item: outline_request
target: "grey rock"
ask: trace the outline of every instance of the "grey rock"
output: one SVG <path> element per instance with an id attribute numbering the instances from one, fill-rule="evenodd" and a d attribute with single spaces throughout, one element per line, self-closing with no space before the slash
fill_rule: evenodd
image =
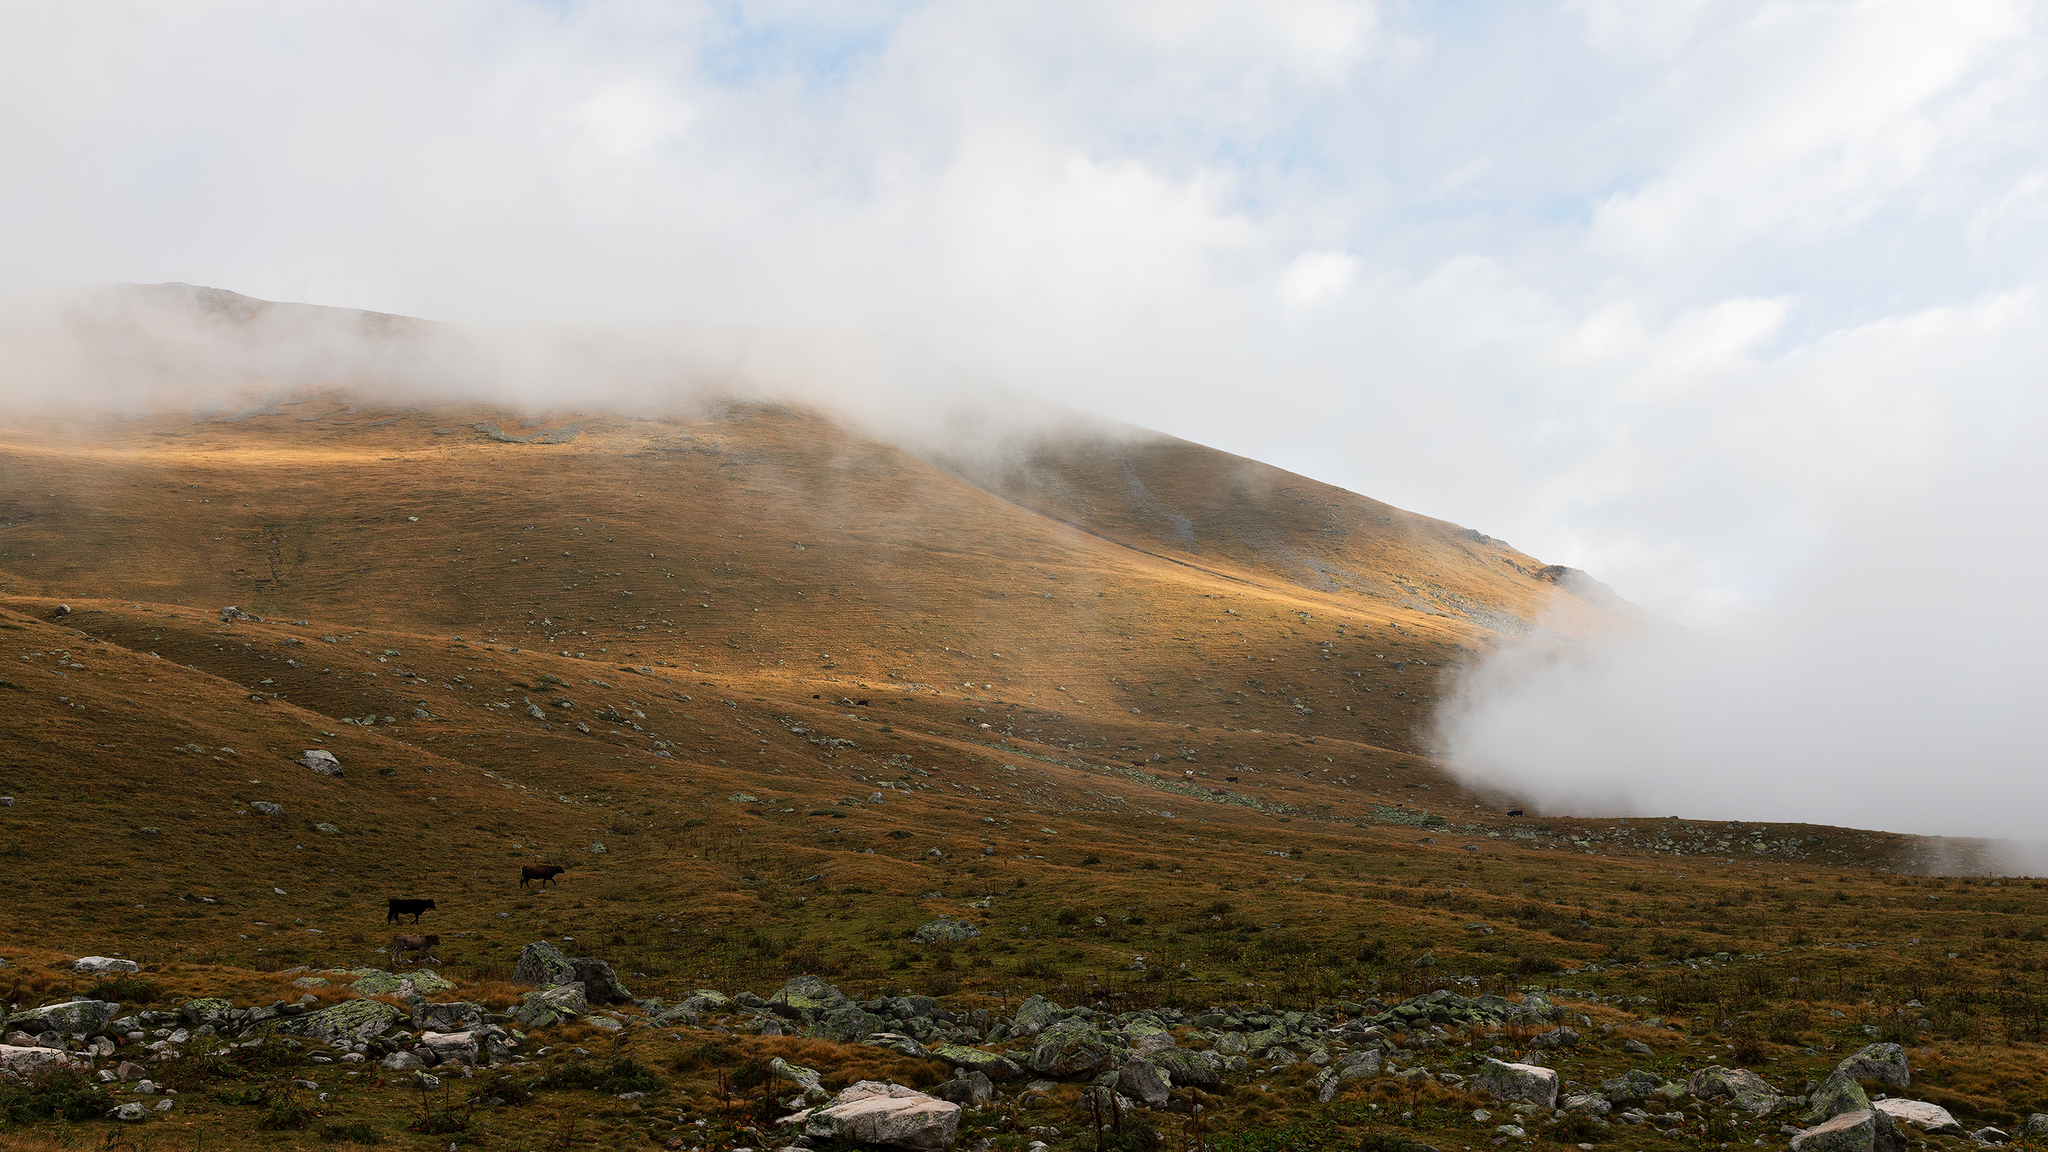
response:
<path id="1" fill-rule="evenodd" d="M 1901 1046 L 1895 1043 L 1880 1043 L 1867 1046 L 1844 1060 L 1837 1066 L 1837 1071 L 1847 1075 L 1858 1081 L 1877 1081 L 1896 1088 L 1907 1088 L 1910 1083 L 1910 1072 L 1906 1055 Z"/>
<path id="2" fill-rule="evenodd" d="M 1527 1102 L 1545 1108 L 1555 1107 L 1560 1082 L 1555 1070 L 1527 1064 L 1505 1062 L 1488 1057 L 1477 1076 L 1477 1086 L 1503 1102 Z"/>
<path id="3" fill-rule="evenodd" d="M 1034 995 L 1024 1001 L 1013 1016 L 1009 1027 L 1013 1033 L 1021 1035 L 1036 1035 L 1049 1026 L 1065 1018 L 1066 1012 L 1058 1005 L 1046 1000 L 1042 996 Z"/>
<path id="4" fill-rule="evenodd" d="M 1694 1097 L 1703 1100 L 1729 1098 L 1736 1106 L 1759 1116 L 1766 1114 L 1776 1107 L 1783 1098 L 1762 1077 L 1748 1070 L 1715 1066 L 1698 1070 L 1687 1082 L 1687 1088 Z"/>
<path id="5" fill-rule="evenodd" d="M 310 749 L 302 752 L 301 756 L 297 762 L 318 774 L 330 777 L 341 777 L 344 773 L 338 758 L 330 751 L 323 749 Z"/>
<path id="6" fill-rule="evenodd" d="M 207 997 L 189 1000 L 177 1007 L 178 1017 L 189 1027 L 213 1026 L 217 1028 L 229 1021 L 237 1011 L 233 1002 L 222 998 Z"/>
<path id="7" fill-rule="evenodd" d="M 1117 1064 L 1115 1047 L 1091 1025 L 1079 1020 L 1066 1020 L 1048 1027 L 1040 1033 L 1032 1058 L 1032 1067 L 1036 1072 L 1062 1079 L 1078 1079 L 1091 1077 L 1114 1068 Z"/>
<path id="8" fill-rule="evenodd" d="M 1994 1127 L 1987 1126 L 1969 1134 L 1970 1139 L 1982 1145 L 2000 1145 L 2006 1143 L 2010 1138 L 2007 1133 Z"/>
<path id="9" fill-rule="evenodd" d="M 79 1062 L 69 1052 L 57 1047 L 0 1044 L 0 1070 L 25 1075 L 46 1067 L 67 1066 Z"/>
<path id="10" fill-rule="evenodd" d="M 794 1084 L 808 1102 L 821 1102 L 829 1098 L 830 1094 L 822 1087 L 820 1074 L 815 1070 L 790 1063 L 778 1056 L 771 1059 L 770 1068 L 775 1075 Z"/>
<path id="11" fill-rule="evenodd" d="M 2029 1115 L 2022 1125 L 2019 1133 L 2022 1138 L 2037 1140 L 2048 1136 L 2048 1114 L 2038 1112 Z"/>
<path id="12" fill-rule="evenodd" d="M 82 999 L 48 1005 L 8 1018 L 8 1027 L 35 1034 L 53 1032 L 68 1036 L 77 1034 L 96 1035 L 114 1018 L 120 1008 L 116 1002 Z"/>
<path id="13" fill-rule="evenodd" d="M 1580 1034 L 1570 1027 L 1560 1026 L 1534 1037 L 1530 1042 L 1533 1048 L 1563 1047 L 1575 1047 L 1581 1039 Z"/>
<path id="14" fill-rule="evenodd" d="M 888 1049 L 909 1057 L 921 1059 L 928 1055 L 927 1049 L 912 1037 L 896 1032 L 881 1032 L 871 1034 L 861 1041 L 862 1045 Z"/>
<path id="15" fill-rule="evenodd" d="M 513 1021 L 524 1028 L 537 1028 L 566 1023 L 586 1014 L 589 1008 L 582 984 L 574 982 L 524 993 L 522 1002 L 511 1014 Z"/>
<path id="16" fill-rule="evenodd" d="M 986 1076 L 978 1072 L 969 1072 L 965 1076 L 942 1083 L 933 1088 L 931 1094 L 939 1098 L 966 1107 L 980 1107 L 993 1102 L 997 1095 L 993 1082 Z"/>
<path id="17" fill-rule="evenodd" d="M 1118 1071 L 1117 1089 L 1151 1107 L 1162 1107 L 1170 1097 L 1171 1081 L 1152 1060 L 1134 1054 L 1124 1059 Z"/>
<path id="18" fill-rule="evenodd" d="M 1630 1038 L 1624 1040 L 1622 1047 L 1625 1053 L 1638 1055 L 1655 1056 L 1655 1050 L 1650 1046 L 1636 1039 Z"/>
<path id="19" fill-rule="evenodd" d="M 147 1119 L 149 1114 L 147 1106 L 139 1102 L 130 1101 L 108 1111 L 107 1116 L 111 1119 L 123 1122 L 139 1122 Z"/>
<path id="20" fill-rule="evenodd" d="M 545 941 L 537 941 L 525 945 L 513 972 L 513 983 L 543 988 L 576 983 L 576 968 L 570 958 L 553 945 Z"/>
<path id="21" fill-rule="evenodd" d="M 1006 1081 L 1020 1077 L 1024 1070 L 1004 1055 L 965 1045 L 945 1044 L 928 1050 L 929 1057 L 967 1071 L 980 1073 L 995 1081 Z"/>
<path id="22" fill-rule="evenodd" d="M 1838 1069 L 1828 1077 L 1816 1091 L 1808 1095 L 1806 1109 L 1799 1118 L 1801 1125 L 1809 1127 L 1820 1124 L 1834 1117 L 1848 1113 L 1872 1110 L 1871 1101 L 1857 1080 L 1847 1072 Z"/>
<path id="23" fill-rule="evenodd" d="M 1598 1118 L 1608 1115 L 1612 1109 L 1612 1104 L 1603 1096 L 1591 1093 L 1580 1093 L 1565 1097 L 1561 1106 L 1564 1111 L 1582 1113 Z"/>
<path id="24" fill-rule="evenodd" d="M 912 935 L 913 941 L 920 944 L 933 944 L 965 941 L 980 935 L 979 929 L 970 923 L 957 919 L 942 917 L 919 927 Z"/>
<path id="25" fill-rule="evenodd" d="M 633 995 L 620 983 L 608 962 L 594 958 L 572 958 L 570 962 L 574 973 L 573 981 L 584 984 L 586 998 L 589 1003 L 599 1005 L 631 1003 Z"/>
<path id="26" fill-rule="evenodd" d="M 809 1020 L 843 1007 L 850 1003 L 841 991 L 820 977 L 812 974 L 803 974 L 790 979 L 761 1006 L 771 1008 L 785 1017 Z"/>
<path id="27" fill-rule="evenodd" d="M 71 969 L 76 973 L 132 973 L 139 972 L 139 964 L 130 960 L 96 956 L 87 956 L 75 961 Z"/>
<path id="28" fill-rule="evenodd" d="M 457 1001 L 436 1003 L 420 1002 L 412 1005 L 412 1028 L 421 1032 L 455 1033 L 472 1031 L 483 1026 L 485 1013 L 483 1007 L 474 1003 Z"/>
<path id="29" fill-rule="evenodd" d="M 394 1027 L 400 1014 L 398 1009 L 379 1001 L 359 999 L 330 1006 L 321 1010 L 293 1017 L 281 1017 L 271 1025 L 280 1033 L 328 1042 L 368 1043 Z"/>
<path id="30" fill-rule="evenodd" d="M 1203 1058 L 1201 1054 L 1177 1047 L 1155 1050 L 1147 1057 L 1168 1074 L 1174 1084 L 1210 1089 L 1220 1086 L 1221 1079 L 1215 1067 Z M 1378 1052 L 1371 1052 L 1371 1070 L 1361 1074 L 1368 1075 L 1378 1072 Z"/>
<path id="31" fill-rule="evenodd" d="M 1656 1073 L 1641 1069 L 1633 1069 L 1621 1075 L 1601 1082 L 1601 1093 L 1613 1105 L 1622 1105 L 1643 1100 L 1665 1083 L 1664 1079 Z"/>
<path id="32" fill-rule="evenodd" d="M 272 802 L 257 801 L 250 804 L 251 808 L 260 814 L 269 817 L 281 817 L 286 813 L 283 805 Z"/>
<path id="33" fill-rule="evenodd" d="M 403 1071 L 419 1068 L 422 1063 L 421 1058 L 409 1051 L 402 1050 L 389 1053 L 378 1062 L 380 1067 L 392 1071 Z"/>
<path id="34" fill-rule="evenodd" d="M 424 1071 L 415 1069 L 411 1074 L 410 1081 L 413 1088 L 423 1091 L 431 1091 L 438 1090 L 442 1084 L 441 1078 Z"/>

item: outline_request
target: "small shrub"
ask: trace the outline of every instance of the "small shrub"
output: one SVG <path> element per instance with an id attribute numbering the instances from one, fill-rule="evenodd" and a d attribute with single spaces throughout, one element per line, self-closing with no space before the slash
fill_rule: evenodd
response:
<path id="1" fill-rule="evenodd" d="M 91 986 L 85 994 L 88 998 L 101 1000 L 144 1005 L 156 1003 L 162 998 L 162 991 L 154 981 L 134 975 L 104 978 Z"/>
<path id="2" fill-rule="evenodd" d="M 1565 1144 L 1598 1143 L 1609 1134 L 1609 1129 L 1584 1112 L 1568 1112 L 1558 1122 L 1547 1129 L 1544 1134 L 1550 1138 Z"/>
<path id="3" fill-rule="evenodd" d="M 315 1110 L 306 1102 L 304 1094 L 294 1077 L 287 1075 L 278 1078 L 269 1085 L 264 1094 L 264 1112 L 257 1122 L 257 1128 L 265 1130 L 297 1130 L 306 1128 L 315 1117 Z"/>
<path id="4" fill-rule="evenodd" d="M 349 1142 L 359 1145 L 374 1145 L 382 1143 L 381 1135 L 367 1123 L 359 1121 L 334 1122 L 324 1125 L 320 1132 L 323 1138 L 328 1140 Z"/>
<path id="5" fill-rule="evenodd" d="M 1082 866 L 1090 866 L 1102 863 L 1100 856 L 1092 853 L 1085 855 L 1081 862 Z"/>
<path id="6" fill-rule="evenodd" d="M 652 1070 L 619 1047 L 615 1047 L 614 1051 L 602 1061 L 591 1061 L 577 1055 L 549 1078 L 551 1086 L 591 1089 L 613 1095 L 631 1091 L 649 1092 L 659 1087 L 660 1082 Z"/>
<path id="7" fill-rule="evenodd" d="M 39 1070 L 24 1080 L 0 1076 L 0 1119 L 24 1124 L 47 1119 L 78 1121 L 100 1118 L 108 1105 L 95 1090 L 93 1079 L 81 1067 L 57 1066 Z"/>

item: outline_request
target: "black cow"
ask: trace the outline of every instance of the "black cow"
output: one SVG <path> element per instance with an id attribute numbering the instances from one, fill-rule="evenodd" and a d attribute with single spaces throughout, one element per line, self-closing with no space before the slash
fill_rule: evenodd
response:
<path id="1" fill-rule="evenodd" d="M 1510 817 L 1519 817 L 1524 816 L 1524 810 L 1518 809 L 1507 811 L 1506 815 Z"/>
<path id="2" fill-rule="evenodd" d="M 397 923 L 401 915 L 410 914 L 413 918 L 412 922 L 417 924 L 423 911 L 435 910 L 437 906 L 433 899 L 406 899 L 390 898 L 388 902 L 387 923 Z"/>
<path id="3" fill-rule="evenodd" d="M 523 865 L 521 887 L 525 888 L 531 880 L 541 880 L 544 889 L 549 882 L 565 872 L 565 867 L 552 865 Z"/>
<path id="4" fill-rule="evenodd" d="M 1225 778 L 1227 782 L 1234 783 L 1238 782 L 1239 778 L 1236 776 L 1230 776 Z"/>

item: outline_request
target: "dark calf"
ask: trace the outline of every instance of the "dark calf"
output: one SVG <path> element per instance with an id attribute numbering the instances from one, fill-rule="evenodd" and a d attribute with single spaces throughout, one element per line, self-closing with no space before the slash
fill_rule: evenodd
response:
<path id="1" fill-rule="evenodd" d="M 521 887 L 525 889 L 530 881 L 540 880 L 545 888 L 548 882 L 559 876 L 565 871 L 564 867 L 552 865 L 524 865 L 522 869 Z"/>
<path id="2" fill-rule="evenodd" d="M 437 906 L 433 899 L 403 899 L 393 898 L 388 900 L 387 923 L 396 923 L 401 915 L 410 914 L 413 918 L 413 923 L 417 924 L 422 913 L 427 910 L 435 910 Z"/>

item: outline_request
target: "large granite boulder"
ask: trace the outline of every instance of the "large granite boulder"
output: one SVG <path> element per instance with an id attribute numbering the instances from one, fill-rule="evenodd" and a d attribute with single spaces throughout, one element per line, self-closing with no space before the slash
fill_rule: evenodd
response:
<path id="1" fill-rule="evenodd" d="M 1213 1090 L 1220 1085 L 1221 1079 L 1215 1067 L 1198 1053 L 1177 1047 L 1155 1050 L 1147 1056 L 1151 1061 L 1170 1076 L 1172 1083 Z M 1378 1052 L 1371 1052 L 1372 1070 L 1362 1075 L 1369 1075 L 1378 1070 Z"/>
<path id="2" fill-rule="evenodd" d="M 584 985 L 586 998 L 590 1004 L 603 1005 L 630 1003 L 634 998 L 629 990 L 618 980 L 614 971 L 608 962 L 598 958 L 570 958 L 573 971 L 573 981 Z"/>
<path id="3" fill-rule="evenodd" d="M 1867 1046 L 1843 1060 L 1837 1067 L 1837 1072 L 1847 1075 L 1858 1081 L 1877 1081 L 1896 1088 L 1909 1087 L 1910 1071 L 1905 1051 L 1898 1043 L 1880 1043 Z"/>
<path id="4" fill-rule="evenodd" d="M 1488 1058 L 1476 1077 L 1476 1085 L 1503 1103 L 1525 1102 L 1547 1108 L 1555 1107 L 1560 1083 L 1557 1071 L 1545 1067 L 1519 1063 L 1510 1063 Z"/>
<path id="5" fill-rule="evenodd" d="M 1004 1055 L 965 1045 L 946 1044 L 926 1050 L 928 1057 L 939 1060 L 965 1072 L 979 1072 L 995 1082 L 1021 1077 L 1023 1070 Z"/>
<path id="6" fill-rule="evenodd" d="M 1687 1086 L 1693 1096 L 1702 1100 L 1712 1100 L 1727 1097 L 1737 1107 L 1758 1115 L 1765 1115 L 1778 1105 L 1783 1098 L 1761 1077 L 1747 1069 L 1716 1067 L 1703 1068 L 1688 1079 Z"/>
<path id="7" fill-rule="evenodd" d="M 1011 1018 L 1010 1029 L 1013 1034 L 1032 1036 L 1065 1018 L 1066 1012 L 1058 1004 L 1048 1001 L 1043 996 L 1033 995 L 1025 1000 Z"/>
<path id="8" fill-rule="evenodd" d="M 1828 1077 L 1817 1090 L 1808 1096 L 1806 1110 L 1802 1112 L 1799 1121 L 1802 1126 L 1813 1126 L 1845 1113 L 1871 1110 L 1871 1101 L 1857 1080 L 1845 1071 L 1837 1070 Z"/>
<path id="9" fill-rule="evenodd" d="M 570 958 L 553 945 L 545 941 L 537 941 L 528 944 L 523 948 L 513 974 L 513 983 L 544 988 L 577 982 L 575 966 Z"/>
<path id="10" fill-rule="evenodd" d="M 1801 1131 L 1791 1139 L 1792 1152 L 1904 1152 L 1906 1143 L 1896 1127 L 1885 1113 L 1865 1109 L 1842 1113 Z"/>
<path id="11" fill-rule="evenodd" d="M 767 1003 L 778 1014 L 792 1019 L 813 1020 L 818 1016 L 843 1007 L 850 1003 L 845 995 L 821 977 L 811 974 L 804 974 L 792 978 L 768 998 Z"/>
<path id="12" fill-rule="evenodd" d="M 78 1063 L 78 1059 L 65 1050 L 47 1047 L 0 1044 L 0 1070 L 21 1075 L 29 1075 L 49 1067 L 66 1066 Z"/>
<path id="13" fill-rule="evenodd" d="M 771 1059 L 770 1068 L 773 1074 L 795 1085 L 806 1102 L 821 1102 L 831 1095 L 822 1086 L 820 1073 L 813 1069 L 793 1064 L 778 1056 Z"/>
<path id="14" fill-rule="evenodd" d="M 189 1027 L 212 1025 L 217 1029 L 230 1020 L 237 1010 L 232 1001 L 223 998 L 205 997 L 189 1000 L 178 1006 L 177 1012 L 181 1020 Z"/>
<path id="15" fill-rule="evenodd" d="M 81 999 L 48 1005 L 8 1017 L 7 1024 L 10 1029 L 35 1034 L 54 1032 L 67 1036 L 81 1034 L 97 1036 L 118 1013 L 119 1005 L 115 1002 Z"/>
<path id="16" fill-rule="evenodd" d="M 401 1015 L 398 1009 L 377 1000 L 356 999 L 296 1017 L 279 1017 L 272 1026 L 279 1032 L 332 1044 L 338 1041 L 350 1044 L 367 1043 L 394 1027 Z"/>
<path id="17" fill-rule="evenodd" d="M 482 1026 L 485 1010 L 478 1004 L 467 1002 L 447 1002 L 437 1003 L 419 1002 L 412 1005 L 412 1027 L 419 1032 L 455 1033 L 472 1031 Z"/>
<path id="18" fill-rule="evenodd" d="M 582 984 L 571 983 L 535 990 L 524 994 L 522 1002 L 510 1015 L 522 1028 L 538 1028 L 566 1023 L 586 1014 L 589 1008 Z"/>
<path id="19" fill-rule="evenodd" d="M 1151 1107 L 1162 1107 L 1170 1099 L 1171 1082 L 1168 1076 L 1152 1061 L 1140 1055 L 1132 1054 L 1123 1060 L 1118 1071 L 1117 1087 L 1120 1092 Z"/>
<path id="20" fill-rule="evenodd" d="M 1084 1021 L 1066 1020 L 1048 1027 L 1040 1033 L 1032 1058 L 1032 1068 L 1039 1073 L 1059 1079 L 1078 1079 L 1092 1077 L 1117 1066 L 1117 1048 L 1095 1028 Z"/>
<path id="21" fill-rule="evenodd" d="M 805 1135 L 815 1140 L 839 1140 L 931 1152 L 938 1152 L 954 1142 L 962 1106 L 888 1082 L 862 1081 L 842 1091 L 831 1103 L 789 1119 L 802 1121 Z"/>
<path id="22" fill-rule="evenodd" d="M 80 957 L 73 963 L 72 970 L 76 973 L 114 973 L 118 974 L 137 973 L 140 969 L 138 964 L 132 960 L 95 956 Z"/>

